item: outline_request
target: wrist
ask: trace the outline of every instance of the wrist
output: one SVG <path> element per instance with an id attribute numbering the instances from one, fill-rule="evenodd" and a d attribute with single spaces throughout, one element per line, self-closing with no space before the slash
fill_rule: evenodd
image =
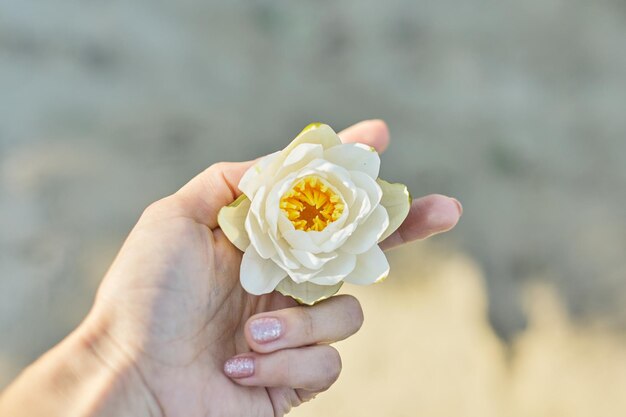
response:
<path id="1" fill-rule="evenodd" d="M 149 416 L 164 417 L 157 400 L 150 390 L 136 363 L 138 355 L 118 344 L 111 336 L 109 320 L 105 317 L 90 315 L 75 332 L 70 351 L 80 352 L 83 356 L 83 360 L 91 364 L 92 372 L 92 384 L 98 394 L 93 397 L 90 412 L 85 416 Z"/>
<path id="2" fill-rule="evenodd" d="M 90 316 L 71 334 L 58 345 L 25 370 L 22 374 L 0 397 L 0 415 L 9 415 L 17 417 L 37 415 L 89 417 L 104 416 L 162 416 L 159 404 L 149 390 L 135 364 L 132 356 L 125 352 L 109 337 L 107 320 Z M 36 401 L 33 400 L 33 392 L 37 392 Z"/>

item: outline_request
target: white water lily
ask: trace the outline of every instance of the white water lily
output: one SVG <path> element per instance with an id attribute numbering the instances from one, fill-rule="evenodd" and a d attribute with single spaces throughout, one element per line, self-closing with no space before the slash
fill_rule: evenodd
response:
<path id="1" fill-rule="evenodd" d="M 241 284 L 247 292 L 257 295 L 278 291 L 306 304 L 311 304 L 334 295 L 344 282 L 365 285 L 383 280 L 389 274 L 389 264 L 378 243 L 395 231 L 409 214 L 410 198 L 406 185 L 392 184 L 379 179 L 380 156 L 372 147 L 357 143 L 342 144 L 336 133 L 327 125 L 317 123 L 308 126 L 283 150 L 262 158 L 244 174 L 239 184 L 242 194 L 236 201 L 220 210 L 218 222 L 223 232 L 235 246 L 244 252 L 240 273 Z"/>

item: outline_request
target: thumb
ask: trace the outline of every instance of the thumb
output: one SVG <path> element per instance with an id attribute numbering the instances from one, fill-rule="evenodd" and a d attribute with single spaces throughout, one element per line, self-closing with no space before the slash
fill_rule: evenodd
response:
<path id="1" fill-rule="evenodd" d="M 185 184 L 173 197 L 179 199 L 185 215 L 213 229 L 217 227 L 217 216 L 220 209 L 235 200 L 241 193 L 237 186 L 241 178 L 247 169 L 257 161 L 247 161 L 245 162 L 222 162 L 214 164 Z"/>

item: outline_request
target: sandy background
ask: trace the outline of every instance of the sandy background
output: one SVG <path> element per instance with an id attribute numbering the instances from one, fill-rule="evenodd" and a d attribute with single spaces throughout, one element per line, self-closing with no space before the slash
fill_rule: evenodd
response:
<path id="1" fill-rule="evenodd" d="M 323 121 L 339 129 L 363 118 L 382 117 L 390 124 L 394 143 L 383 157 L 382 177 L 408 183 L 414 196 L 438 191 L 461 199 L 466 213 L 455 232 L 393 253 L 393 275 L 384 285 L 360 290 L 368 320 L 360 336 L 339 346 L 344 352 L 345 370 L 338 387 L 293 415 L 329 415 L 534 416 L 623 415 L 626 312 L 626 5 L 622 0 L 433 1 L 419 0 L 299 1 L 62 1 L 4 0 L 0 8 L 0 388 L 77 324 L 89 307 L 95 288 L 132 224 L 148 203 L 169 193 L 213 161 L 241 160 L 279 149 L 310 121 Z"/>

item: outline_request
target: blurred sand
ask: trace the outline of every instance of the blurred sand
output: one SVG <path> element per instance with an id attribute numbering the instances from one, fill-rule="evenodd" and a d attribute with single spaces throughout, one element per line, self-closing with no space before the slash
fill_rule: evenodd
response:
<path id="1" fill-rule="evenodd" d="M 529 315 L 529 327 L 519 334 L 510 346 L 502 344 L 488 324 L 483 273 L 475 263 L 463 255 L 447 253 L 417 244 L 394 253 L 394 270 L 387 281 L 375 287 L 350 289 L 363 303 L 366 319 L 361 332 L 353 338 L 338 345 L 344 359 L 343 373 L 335 387 L 291 414 L 295 416 L 387 416 L 392 417 L 439 416 L 490 417 L 621 416 L 626 412 L 626 347 L 624 339 L 592 326 L 572 323 L 552 288 L 544 284 L 531 285 L 525 293 L 525 308 Z"/>

